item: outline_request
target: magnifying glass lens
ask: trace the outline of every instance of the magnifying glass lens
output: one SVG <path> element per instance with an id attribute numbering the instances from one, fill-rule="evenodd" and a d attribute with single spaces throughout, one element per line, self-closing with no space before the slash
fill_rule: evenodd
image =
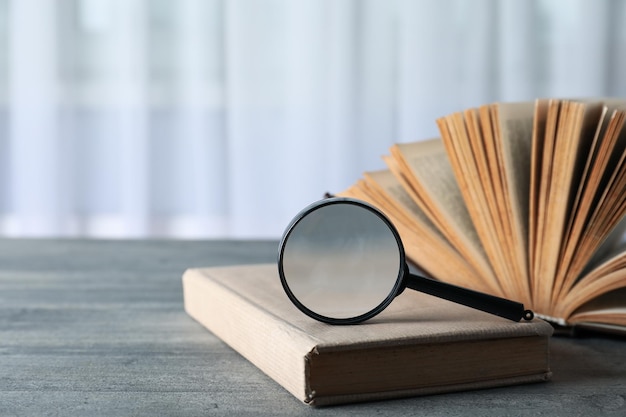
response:
<path id="1" fill-rule="evenodd" d="M 362 321 L 382 311 L 393 299 L 402 280 L 403 262 L 401 244 L 397 235 L 377 212 L 362 204 L 358 205 L 343 202 L 342 204 L 319 204 L 312 208 L 306 209 L 294 219 L 284 236 L 281 245 L 279 264 L 281 279 L 288 295 L 297 306 L 307 314 L 320 320 L 337 324 Z"/>
<path id="2" fill-rule="evenodd" d="M 279 251 L 278 268 L 282 284 L 291 301 L 304 313 L 318 320 L 333 324 L 354 324 L 368 319 L 379 313 L 405 288 L 416 290 L 512 320 L 533 320 L 534 314 L 529 310 L 525 310 L 523 304 L 488 294 L 482 293 L 409 273 L 400 236 L 389 220 L 379 211 L 370 205 L 355 199 L 330 198 L 313 204 L 301 212 L 288 227 L 281 241 Z"/>

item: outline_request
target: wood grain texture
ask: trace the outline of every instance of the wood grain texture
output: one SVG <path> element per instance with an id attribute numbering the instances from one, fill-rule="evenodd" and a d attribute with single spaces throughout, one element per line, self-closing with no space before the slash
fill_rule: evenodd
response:
<path id="1" fill-rule="evenodd" d="M 536 416 L 626 415 L 626 339 L 589 335 L 575 339 L 554 337 L 551 345 L 553 380 L 548 383 L 318 409 L 305 406 L 186 315 L 183 311 L 181 277 L 185 268 L 275 261 L 277 242 L 255 241 L 108 241 L 86 240 L 24 240 L 0 239 L 0 416 L 82 415 L 99 416 L 160 415 L 194 416 L 226 415 L 239 416 L 296 416 L 300 415 L 367 416 L 427 415 L 432 416 Z"/>

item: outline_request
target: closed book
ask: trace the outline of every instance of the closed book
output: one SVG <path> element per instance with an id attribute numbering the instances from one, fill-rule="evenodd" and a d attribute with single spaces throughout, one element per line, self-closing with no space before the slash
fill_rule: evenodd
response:
<path id="1" fill-rule="evenodd" d="M 528 322 L 514 322 L 411 290 L 404 291 L 380 314 L 364 323 L 346 326 L 335 326 L 315 321 L 302 313 L 291 303 L 282 288 L 275 263 L 251 265 L 188 269 L 183 276 L 184 304 L 187 313 L 303 402 L 316 406 L 422 395 L 544 381 L 550 379 L 549 340 L 553 330 L 549 324 L 538 319 Z"/>

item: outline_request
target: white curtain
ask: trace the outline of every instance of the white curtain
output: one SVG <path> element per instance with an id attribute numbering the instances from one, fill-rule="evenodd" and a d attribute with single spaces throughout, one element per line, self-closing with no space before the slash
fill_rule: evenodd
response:
<path id="1" fill-rule="evenodd" d="M 245 238 L 278 237 L 295 212 L 327 192 L 340 191 L 360 177 L 363 171 L 383 168 L 380 158 L 392 143 L 437 136 L 435 118 L 464 108 L 494 101 L 528 100 L 549 96 L 626 96 L 626 1 L 368 0 L 0 0 L 0 236 L 33 236 Z"/>

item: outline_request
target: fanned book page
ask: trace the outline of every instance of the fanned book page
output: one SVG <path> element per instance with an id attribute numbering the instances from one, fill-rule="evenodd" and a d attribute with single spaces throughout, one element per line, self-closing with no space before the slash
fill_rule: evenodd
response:
<path id="1" fill-rule="evenodd" d="M 448 245 L 440 242 L 426 254 L 422 252 L 428 241 L 417 228 L 404 227 L 403 239 L 410 240 L 405 249 L 412 261 L 420 267 L 439 261 L 466 265 L 464 270 L 453 271 L 424 268 L 432 277 L 521 302 L 542 316 L 564 326 L 585 326 L 614 331 L 626 331 L 626 299 L 618 297 L 626 287 L 626 274 L 624 238 L 626 205 L 626 101 L 619 99 L 597 99 L 575 100 L 547 98 L 532 102 L 488 104 L 447 115 L 436 120 L 442 138 L 394 145 L 384 159 L 391 173 L 405 190 L 403 199 L 410 197 Z M 355 187 L 350 187 L 339 195 L 364 198 L 376 206 L 383 206 L 406 225 L 412 224 L 410 211 L 390 201 L 400 192 L 355 193 Z M 376 176 L 366 173 L 364 181 L 374 188 L 385 189 Z"/>
<path id="2" fill-rule="evenodd" d="M 483 248 L 466 206 L 463 203 L 463 196 L 458 184 L 455 179 L 454 172 L 447 157 L 443 143 L 436 138 L 422 142 L 397 144 L 391 148 L 391 157 L 384 158 L 389 168 L 404 185 L 406 190 L 456 250 L 485 278 L 489 278 L 491 286 L 495 287 L 499 285 Z M 410 172 L 411 176 L 404 176 L 402 172 Z"/>

